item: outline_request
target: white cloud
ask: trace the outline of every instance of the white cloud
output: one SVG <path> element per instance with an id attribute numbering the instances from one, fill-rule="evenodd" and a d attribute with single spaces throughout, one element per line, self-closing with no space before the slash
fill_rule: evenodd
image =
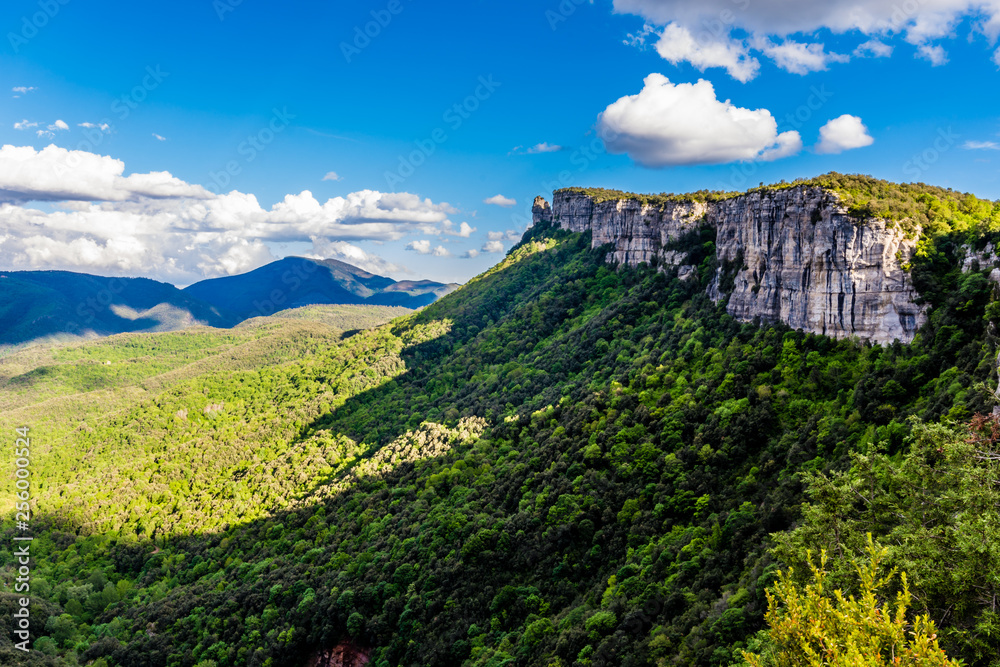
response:
<path id="1" fill-rule="evenodd" d="M 339 181 L 343 180 L 341 176 L 336 172 L 330 171 L 321 179 L 324 181 Z"/>
<path id="2" fill-rule="evenodd" d="M 657 34 L 654 26 L 646 22 L 643 26 L 642 30 L 636 33 L 627 33 L 626 39 L 623 40 L 623 43 L 628 46 L 632 46 L 641 48 L 645 48 L 647 39 L 652 36 L 658 35 Z"/>
<path id="3" fill-rule="evenodd" d="M 487 253 L 503 253 L 504 251 L 503 243 L 500 241 L 494 240 L 488 242 L 482 246 L 482 252 Z"/>
<path id="4" fill-rule="evenodd" d="M 792 73 L 804 75 L 810 72 L 826 70 L 829 62 L 848 62 L 849 56 L 826 52 L 823 43 L 803 43 L 787 40 L 780 44 L 774 44 L 767 40 L 761 40 L 760 47 L 763 53 L 774 60 L 776 65 Z"/>
<path id="5" fill-rule="evenodd" d="M 410 250 L 422 255 L 432 255 L 438 257 L 450 257 L 451 253 L 443 246 L 439 245 L 432 248 L 430 240 L 415 240 L 406 245 L 406 249 Z"/>
<path id="6" fill-rule="evenodd" d="M 431 242 L 428 240 L 415 240 L 406 245 L 406 249 L 413 251 L 419 254 L 431 254 Z"/>
<path id="7" fill-rule="evenodd" d="M 19 97 L 20 95 L 35 91 L 36 89 L 35 87 L 21 86 L 11 88 L 13 93 L 18 93 L 18 95 L 14 95 L 14 97 Z"/>
<path id="8" fill-rule="evenodd" d="M 812 35 L 824 29 L 841 36 L 861 36 L 855 55 L 888 56 L 889 52 L 884 41 L 899 37 L 915 47 L 919 55 L 934 64 L 941 64 L 948 59 L 943 46 L 934 42 L 955 38 L 955 28 L 964 19 L 971 19 L 973 30 L 984 34 L 992 46 L 1000 33 L 1000 3 L 995 0 L 890 0 L 830 0 L 826 2 L 789 2 L 785 0 L 712 0 L 613 0 L 616 12 L 635 14 L 654 26 L 676 26 L 687 31 L 692 40 L 686 51 L 681 45 L 666 52 L 675 59 L 689 61 L 697 67 L 724 66 L 734 78 L 745 81 L 746 71 L 723 63 L 739 50 L 740 41 L 733 34 L 780 38 L 784 43 L 791 35 Z M 782 59 L 778 61 L 815 72 L 817 61 L 807 44 L 804 53 L 797 47 L 781 49 L 765 55 Z M 826 57 L 823 66 L 843 59 Z M 752 45 L 750 51 L 762 51 L 760 44 Z"/>
<path id="9" fill-rule="evenodd" d="M 509 154 L 515 154 L 519 155 L 528 154 L 537 154 L 558 152 L 566 149 L 560 145 L 550 144 L 547 142 L 542 142 L 526 149 L 520 145 L 513 148 Z"/>
<path id="10" fill-rule="evenodd" d="M 519 231 L 511 229 L 512 230 L 498 231 L 490 231 L 487 233 L 488 239 L 493 241 L 500 240 L 517 241 L 521 239 L 521 234 Z"/>
<path id="11" fill-rule="evenodd" d="M 1000 150 L 1000 143 L 992 141 L 981 141 L 969 140 L 963 143 L 962 149 L 970 150 Z"/>
<path id="12" fill-rule="evenodd" d="M 816 152 L 825 154 L 842 152 L 848 150 L 867 146 L 872 144 L 874 140 L 868 132 L 860 117 L 845 114 L 827 122 L 820 130 L 820 141 L 816 147 Z"/>
<path id="13" fill-rule="evenodd" d="M 352 256 L 354 265 L 367 260 L 367 267 L 380 268 L 375 258 L 356 255 L 347 240 L 395 241 L 424 228 L 454 228 L 447 216 L 456 210 L 446 203 L 436 203 L 409 193 L 387 193 L 365 190 L 320 202 L 308 191 L 288 196 L 267 210 L 252 195 L 235 191 L 220 196 L 163 172 L 124 175 L 124 163 L 109 157 L 51 146 L 38 151 L 31 147 L 0 147 L 0 226 L 6 238 L 0 246 L 0 265 L 12 269 L 61 269 L 123 275 L 144 275 L 185 285 L 203 278 L 248 271 L 274 259 L 267 243 L 311 242 L 314 251 L 327 255 Z M 20 205 L 29 201 L 58 202 L 54 211 L 44 211 Z M 449 255 L 447 248 L 431 249 L 428 241 L 428 254 Z M 467 230 L 458 226 L 457 235 Z"/>
<path id="14" fill-rule="evenodd" d="M 542 142 L 528 149 L 526 153 L 531 154 L 557 152 L 563 150 L 563 146 L 550 144 L 547 142 Z"/>
<path id="15" fill-rule="evenodd" d="M 615 11 L 636 14 L 660 26 L 675 20 L 683 25 L 699 25 L 706 29 L 716 26 L 722 16 L 731 18 L 727 25 L 753 33 L 785 36 L 795 33 L 810 33 L 825 28 L 835 33 L 844 33 L 856 30 L 864 34 L 904 32 L 911 38 L 923 39 L 945 35 L 957 19 L 964 15 L 982 13 L 991 20 L 1000 13 L 1000 5 L 980 0 L 922 0 L 910 2 L 895 0 L 868 0 L 862 4 L 854 0 L 831 0 L 821 3 L 810 2 L 790 3 L 785 0 L 755 0 L 752 4 L 743 0 L 701 0 L 697 4 L 686 0 L 614 0 Z M 995 34 L 996 27 L 989 23 L 985 31 Z"/>
<path id="16" fill-rule="evenodd" d="M 893 51 L 893 47 L 877 39 L 871 39 L 857 46 L 854 51 L 855 57 L 890 57 Z"/>
<path id="17" fill-rule="evenodd" d="M 759 69 L 759 62 L 750 55 L 745 44 L 732 40 L 697 41 L 688 29 L 675 23 L 670 23 L 666 27 L 655 47 L 660 56 L 672 64 L 676 65 L 681 62 L 688 62 L 700 71 L 713 67 L 723 67 L 735 79 L 744 82 L 754 79 Z"/>
<path id="18" fill-rule="evenodd" d="M 319 240 L 314 245 L 313 252 L 309 256 L 316 259 L 334 259 L 345 262 L 369 272 L 379 275 L 387 275 L 395 273 L 410 273 L 406 267 L 392 263 L 379 256 L 372 254 L 357 246 L 344 241 L 336 241 Z"/>
<path id="19" fill-rule="evenodd" d="M 168 140 L 164 137 L 156 133 L 152 133 L 152 136 L 159 141 L 165 141 Z"/>
<path id="20" fill-rule="evenodd" d="M 694 84 L 673 84 L 663 75 L 654 73 L 646 77 L 643 90 L 638 94 L 621 98 L 609 106 L 598 118 L 598 126 L 609 153 L 626 153 L 636 162 L 648 167 L 706 164 L 753 160 L 772 160 L 794 154 L 801 149 L 801 139 L 797 131 L 778 133 L 776 120 L 767 109 L 745 109 L 717 99 L 713 85 L 709 81 L 701 80 Z"/>
<path id="21" fill-rule="evenodd" d="M 508 198 L 498 193 L 497 195 L 484 199 L 484 203 L 504 207 L 511 207 L 517 204 L 516 199 Z"/>
<path id="22" fill-rule="evenodd" d="M 457 230 L 454 228 L 454 224 L 449 220 L 446 220 L 440 224 L 439 232 L 449 235 L 456 236 L 463 238 L 469 238 L 476 230 L 476 228 L 472 227 L 465 221 L 461 222 Z"/>
<path id="23" fill-rule="evenodd" d="M 123 176 L 124 163 L 119 160 L 82 151 L 70 150 L 51 145 L 39 151 L 31 147 L 19 147 L 4 145 L 0 150 L 0 201 L 95 201 L 99 200 L 120 201 L 136 197 L 183 197 L 206 198 L 210 194 L 201 186 L 187 184 L 164 172 Z"/>
<path id="24" fill-rule="evenodd" d="M 60 131 L 69 131 L 69 125 L 61 120 L 57 120 L 43 129 L 36 130 L 36 136 L 50 139 L 55 137 L 55 132 Z M 14 128 L 20 130 L 37 127 L 39 123 L 35 122 L 30 123 L 26 120 L 19 123 L 15 123 Z"/>
<path id="25" fill-rule="evenodd" d="M 939 45 L 922 44 L 918 46 L 918 55 L 927 60 L 934 66 L 941 66 L 948 62 L 947 54 L 943 47 Z"/>
<path id="26" fill-rule="evenodd" d="M 77 127 L 81 127 L 89 129 L 99 129 L 103 132 L 107 132 L 110 130 L 110 126 L 106 123 L 98 123 L 98 124 L 87 122 L 79 123 Z"/>
<path id="27" fill-rule="evenodd" d="M 479 255 L 479 251 L 474 249 L 469 249 L 461 256 L 464 258 L 475 258 Z"/>

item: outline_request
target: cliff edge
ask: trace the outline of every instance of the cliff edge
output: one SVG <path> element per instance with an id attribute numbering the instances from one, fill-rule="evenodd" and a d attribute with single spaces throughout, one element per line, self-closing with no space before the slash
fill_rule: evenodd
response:
<path id="1" fill-rule="evenodd" d="M 682 278 L 695 273 L 683 249 L 683 237 L 705 225 L 715 229 L 718 266 L 706 290 L 716 302 L 728 297 L 727 312 L 740 321 L 784 322 L 793 328 L 840 338 L 853 336 L 876 343 L 910 342 L 927 317 L 922 307 L 916 304 L 917 294 L 907 272 L 900 266 L 913 255 L 917 239 L 907 238 L 899 226 L 877 218 L 861 221 L 847 214 L 836 193 L 813 185 L 760 190 L 712 201 L 664 201 L 649 203 L 634 197 L 600 200 L 579 190 L 556 190 L 551 207 L 542 197 L 536 198 L 533 210 L 535 223 L 549 222 L 574 232 L 592 231 L 592 247 L 611 246 L 607 261 L 633 266 L 646 261 L 664 268 L 677 267 Z"/>

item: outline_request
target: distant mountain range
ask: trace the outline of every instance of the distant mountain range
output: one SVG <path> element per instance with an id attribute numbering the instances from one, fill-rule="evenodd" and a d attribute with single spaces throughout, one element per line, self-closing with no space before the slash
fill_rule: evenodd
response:
<path id="1" fill-rule="evenodd" d="M 287 257 L 245 274 L 202 281 L 183 289 L 147 278 L 111 278 L 64 271 L 0 271 L 0 346 L 63 335 L 93 337 L 127 332 L 176 330 L 197 324 L 227 328 L 252 317 L 270 315 L 281 310 L 319 304 L 362 304 L 400 306 L 415 309 L 428 304 L 459 286 L 429 281 L 397 281 L 370 273 L 336 260 L 314 260 L 297 257 Z"/>

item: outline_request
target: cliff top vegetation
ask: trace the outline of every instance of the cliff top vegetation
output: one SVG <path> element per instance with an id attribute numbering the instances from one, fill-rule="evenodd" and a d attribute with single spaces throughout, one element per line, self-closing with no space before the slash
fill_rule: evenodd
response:
<path id="1" fill-rule="evenodd" d="M 574 187 L 562 189 L 556 192 L 575 192 L 589 196 L 597 203 L 622 199 L 635 199 L 647 205 L 656 205 L 662 208 L 666 203 L 722 201 L 751 193 L 803 187 L 818 187 L 835 193 L 846 207 L 849 214 L 862 220 L 880 218 L 899 223 L 908 234 L 914 234 L 918 228 L 924 237 L 933 237 L 952 232 L 969 233 L 978 236 L 984 233 L 1000 230 L 1000 201 L 995 202 L 947 188 L 920 183 L 895 183 L 867 175 L 830 172 L 816 177 L 760 186 L 743 192 L 700 190 L 689 193 L 636 194 L 611 189 Z"/>

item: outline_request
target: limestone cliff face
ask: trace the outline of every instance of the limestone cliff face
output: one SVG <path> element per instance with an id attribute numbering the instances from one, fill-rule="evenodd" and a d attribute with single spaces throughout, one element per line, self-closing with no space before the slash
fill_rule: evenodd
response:
<path id="1" fill-rule="evenodd" d="M 539 197 L 533 210 L 536 221 L 553 221 L 569 231 L 592 231 L 594 248 L 611 243 L 609 262 L 631 265 L 655 261 L 664 267 L 677 266 L 681 277 L 694 275 L 676 241 L 703 224 L 714 227 L 719 265 L 707 291 L 717 301 L 728 296 L 727 312 L 741 321 L 782 321 L 795 328 L 836 337 L 854 336 L 875 342 L 910 341 L 926 318 L 908 275 L 899 264 L 911 257 L 916 241 L 904 239 L 903 232 L 881 220 L 869 220 L 861 224 L 849 216 L 835 194 L 817 187 L 800 187 L 757 191 L 716 202 L 671 202 L 661 205 L 644 204 L 635 198 L 596 202 L 584 193 L 557 191 L 551 208 Z"/>

